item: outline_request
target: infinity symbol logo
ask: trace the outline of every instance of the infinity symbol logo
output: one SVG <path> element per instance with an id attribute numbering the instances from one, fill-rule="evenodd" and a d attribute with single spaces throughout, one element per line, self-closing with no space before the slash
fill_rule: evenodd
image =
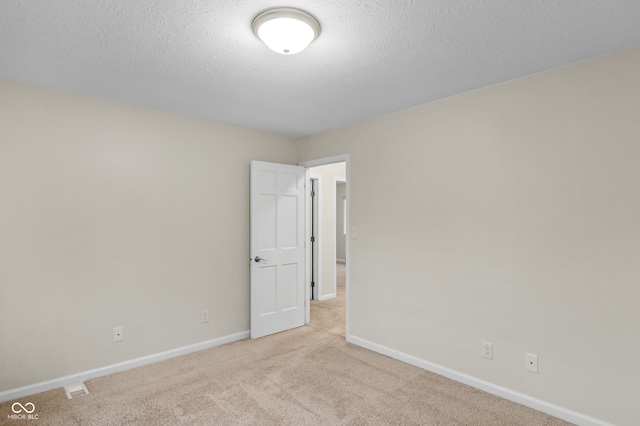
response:
<path id="1" fill-rule="evenodd" d="M 23 410 L 27 413 L 29 414 L 34 412 L 35 410 L 35 406 L 33 403 L 29 402 L 24 405 L 18 402 L 15 402 L 12 406 L 12 411 L 17 414 L 22 412 Z M 20 408 L 16 409 L 16 407 L 17 406 Z M 30 409 L 26 408 L 30 406 Z"/>

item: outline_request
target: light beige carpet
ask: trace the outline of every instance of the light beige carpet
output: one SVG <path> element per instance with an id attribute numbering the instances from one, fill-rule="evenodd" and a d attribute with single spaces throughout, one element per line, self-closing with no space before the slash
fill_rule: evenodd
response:
<path id="1" fill-rule="evenodd" d="M 323 330 L 346 338 L 346 288 L 345 284 L 346 272 L 346 265 L 343 263 L 336 263 L 336 276 L 337 288 L 336 297 L 321 301 L 311 300 L 311 318 L 310 325 L 315 328 L 319 328 Z"/>
<path id="2" fill-rule="evenodd" d="M 260 339 L 237 342 L 86 382 L 91 394 L 68 400 L 62 388 L 21 399 L 21 403 L 32 402 L 40 418 L 35 422 L 7 419 L 13 401 L 0 404 L 0 424 L 75 425 L 421 425 L 568 425 L 563 421 L 403 363 L 347 343 L 337 330 L 345 332 L 328 320 L 333 317 L 329 308 L 315 309 L 327 302 L 316 302 L 311 325 Z"/>

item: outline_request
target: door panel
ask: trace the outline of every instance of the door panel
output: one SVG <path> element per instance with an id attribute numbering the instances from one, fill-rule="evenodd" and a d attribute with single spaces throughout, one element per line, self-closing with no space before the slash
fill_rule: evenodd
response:
<path id="1" fill-rule="evenodd" d="M 304 325 L 305 321 L 305 284 L 304 280 L 305 266 L 304 227 L 304 185 L 305 171 L 304 167 L 253 161 L 251 168 L 251 338 L 256 338 Z"/>

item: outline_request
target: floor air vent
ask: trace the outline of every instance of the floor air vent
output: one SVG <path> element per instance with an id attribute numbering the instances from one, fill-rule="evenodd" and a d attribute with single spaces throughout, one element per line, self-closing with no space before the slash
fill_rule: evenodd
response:
<path id="1" fill-rule="evenodd" d="M 77 383 L 79 384 L 75 384 L 69 385 L 64 387 L 68 399 L 70 399 L 85 395 L 89 393 L 88 389 L 84 383 Z"/>

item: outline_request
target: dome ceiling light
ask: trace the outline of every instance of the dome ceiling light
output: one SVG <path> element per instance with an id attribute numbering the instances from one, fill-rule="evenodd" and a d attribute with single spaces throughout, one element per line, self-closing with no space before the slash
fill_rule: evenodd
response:
<path id="1" fill-rule="evenodd" d="M 317 20 L 309 14 L 301 10 L 289 8 L 276 8 L 264 12 L 255 17 L 252 23 L 253 31 L 268 47 L 276 52 L 287 55 L 295 54 L 303 50 L 313 41 L 317 38 L 320 32 L 320 26 Z"/>

